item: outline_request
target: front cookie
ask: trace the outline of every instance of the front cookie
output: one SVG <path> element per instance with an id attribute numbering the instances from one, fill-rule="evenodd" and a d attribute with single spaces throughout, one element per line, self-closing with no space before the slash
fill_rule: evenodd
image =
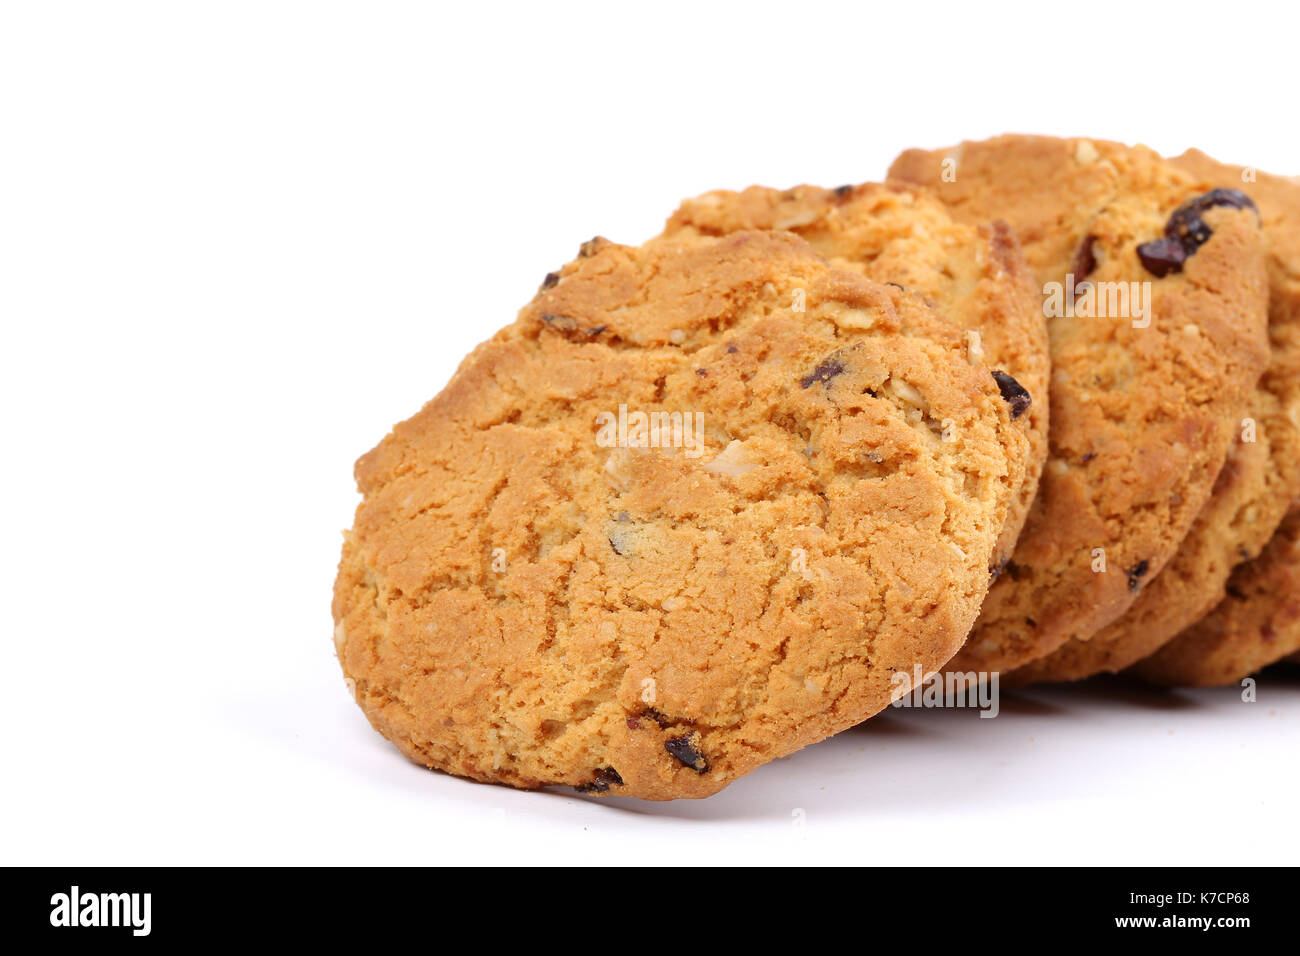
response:
<path id="1" fill-rule="evenodd" d="M 897 678 L 940 666 L 961 645 L 985 592 L 1001 507 L 1012 493 L 1009 455 L 1019 453 L 1008 404 L 987 369 L 969 364 L 965 336 L 930 313 L 916 296 L 832 269 L 793 235 L 739 233 L 722 239 L 660 240 L 638 249 L 597 242 L 547 282 L 517 321 L 473 352 L 440 395 L 357 463 L 362 502 L 345 546 L 335 591 L 336 647 L 355 696 L 374 726 L 416 762 L 462 776 L 531 788 L 564 783 L 588 792 L 660 799 L 707 796 L 762 764 L 857 723 L 906 690 Z"/>

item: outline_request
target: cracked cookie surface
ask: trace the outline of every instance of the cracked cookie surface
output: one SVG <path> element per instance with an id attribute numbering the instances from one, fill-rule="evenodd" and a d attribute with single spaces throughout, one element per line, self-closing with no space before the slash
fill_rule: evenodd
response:
<path id="1" fill-rule="evenodd" d="M 1050 450 L 1038 497 L 1012 560 L 991 590 L 979 623 L 951 669 L 1008 671 L 1054 651 L 1071 638 L 1085 639 L 1121 616 L 1175 553 L 1210 494 L 1268 357 L 1266 280 L 1262 237 L 1254 210 L 1200 198 L 1197 179 L 1144 148 L 1090 140 L 1008 136 L 939 151 L 908 150 L 893 163 L 890 179 L 928 187 L 960 221 L 979 223 L 1002 218 L 1014 228 L 1043 292 L 1052 354 Z M 1067 289 L 1086 280 L 1090 291 L 1071 308 L 1060 308 Z"/>
<path id="2" fill-rule="evenodd" d="M 900 688 L 893 675 L 937 668 L 962 644 L 986 591 L 990 558 L 1018 479 L 1010 461 L 1025 456 L 1023 434 L 989 369 L 969 362 L 966 337 L 910 293 L 832 268 L 794 235 L 742 232 L 718 239 L 657 240 L 637 249 L 596 240 L 544 285 L 516 321 L 471 353 L 441 393 L 357 462 L 362 500 L 345 543 L 334 595 L 335 647 L 356 699 L 373 725 L 414 761 L 461 776 L 531 788 L 563 784 L 591 793 L 659 799 L 707 796 L 764 763 L 855 724 L 886 706 Z M 681 415 L 650 427 L 631 426 L 639 412 Z M 627 419 L 626 440 L 600 436 L 612 417 Z"/>
<path id="3" fill-rule="evenodd" d="M 1225 598 L 1227 581 L 1235 566 L 1260 555 L 1300 491 L 1300 185 L 1288 178 L 1221 164 L 1196 150 L 1168 161 L 1198 178 L 1197 190 L 1239 190 L 1256 203 L 1264 230 L 1268 254 L 1270 359 L 1209 500 L 1176 555 L 1122 617 L 1085 641 L 1074 640 L 1011 675 L 1015 682 L 1080 679 L 1095 673 L 1118 671 L 1150 655 L 1214 609 Z"/>
<path id="4" fill-rule="evenodd" d="M 1024 479 L 1012 503 L 993 561 L 995 569 L 1010 557 L 1033 502 L 1047 452 L 1049 364 L 1047 330 L 1037 289 L 1012 232 L 1003 221 L 977 227 L 955 221 L 940 202 L 908 186 L 870 183 L 829 189 L 806 185 L 783 190 L 754 186 L 739 192 L 716 190 L 683 202 L 666 224 L 664 234 L 715 236 L 753 229 L 789 231 L 808 241 L 830 264 L 920 293 L 931 307 L 966 331 L 972 362 L 983 362 L 1012 380 L 1007 386 L 1020 402 L 1014 413 L 1028 440 Z"/>

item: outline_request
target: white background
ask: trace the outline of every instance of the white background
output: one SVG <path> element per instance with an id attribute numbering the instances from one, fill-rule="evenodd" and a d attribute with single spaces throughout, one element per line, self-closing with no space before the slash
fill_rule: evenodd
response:
<path id="1" fill-rule="evenodd" d="M 1285 5 L 1069 4 L 998 9 L 993 5 L 741 4 L 723 13 L 704 3 L 558 5 L 227 3 L 6 4 L 0 17 L 0 344 L 3 679 L 0 862 L 45 864 L 462 862 L 1239 863 L 1296 859 L 1300 676 L 1270 673 L 1250 706 L 1234 690 L 1162 694 L 1106 683 L 1008 697 L 996 721 L 967 712 L 895 712 L 751 775 L 709 801 L 655 805 L 480 786 L 412 767 L 370 729 L 346 692 L 332 651 L 329 597 L 341 536 L 356 503 L 351 462 L 443 386 L 461 355 L 504 323 L 594 233 L 636 244 L 654 233 L 679 199 L 714 187 L 879 179 L 896 151 L 1015 130 L 1139 140 L 1170 153 L 1195 144 L 1226 160 L 1300 173 L 1294 122 L 1296 13 Z"/>

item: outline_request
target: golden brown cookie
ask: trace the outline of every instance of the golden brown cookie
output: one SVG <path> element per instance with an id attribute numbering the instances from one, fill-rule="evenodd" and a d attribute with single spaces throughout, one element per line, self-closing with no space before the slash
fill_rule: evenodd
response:
<path id="1" fill-rule="evenodd" d="M 955 221 L 940 203 L 916 189 L 899 185 L 865 184 L 828 189 L 805 185 L 783 190 L 754 186 L 739 192 L 716 190 L 684 202 L 667 222 L 664 234 L 718 236 L 742 230 L 786 230 L 806 240 L 833 265 L 920 293 L 934 309 L 967 331 L 972 359 L 1006 373 L 1026 392 L 1026 409 L 1016 417 L 1030 440 L 1025 475 L 994 554 L 995 568 L 1010 557 L 1035 497 L 1047 449 L 1049 364 L 1047 334 L 1038 291 L 1011 230 L 1002 221 L 978 228 Z"/>
<path id="2" fill-rule="evenodd" d="M 1300 505 L 1292 509 L 1260 557 L 1238 566 L 1231 576 L 1225 599 L 1210 614 L 1127 671 L 1149 682 L 1165 685 L 1206 686 L 1234 684 L 1258 670 L 1300 650 Z"/>
<path id="3" fill-rule="evenodd" d="M 360 460 L 355 471 L 363 499 L 345 543 L 333 602 L 336 648 L 357 700 L 374 726 L 414 761 L 458 775 L 530 788 L 564 783 L 591 792 L 659 799 L 707 796 L 763 763 L 862 721 L 905 690 L 896 677 L 940 667 L 963 641 L 988 586 L 988 562 L 1019 480 L 1010 460 L 1025 456 L 1025 439 L 988 368 L 970 362 L 965 335 L 926 308 L 920 296 L 830 268 L 805 242 L 788 234 L 742 232 L 719 239 L 658 240 L 636 249 L 596 240 L 559 273 L 551 274 L 518 320 L 472 352 L 443 391 Z"/>
<path id="4" fill-rule="evenodd" d="M 1196 150 L 1169 161 L 1198 178 L 1197 190 L 1238 189 L 1250 196 L 1259 210 L 1268 247 L 1270 363 L 1258 387 L 1212 495 L 1174 559 L 1146 589 L 1125 615 L 1086 640 L 1073 640 L 1011 675 L 1015 682 L 1079 679 L 1098 672 L 1119 671 L 1147 656 L 1213 610 L 1225 596 L 1225 586 L 1235 566 L 1261 553 L 1300 490 L 1300 185 L 1288 178 L 1221 164 Z"/>
<path id="5" fill-rule="evenodd" d="M 1003 218 L 1014 228 L 1044 294 L 1052 353 L 1050 452 L 1039 495 L 1014 557 L 991 591 L 978 626 L 951 666 L 954 670 L 1009 670 L 1051 652 L 1069 639 L 1087 637 L 1119 617 L 1170 558 L 1207 500 L 1268 356 L 1266 328 L 1267 283 L 1257 214 L 1226 197 L 1199 195 L 1197 180 L 1144 148 L 1097 141 L 1008 136 L 942 151 L 908 151 L 896 160 L 889 177 L 930 188 L 961 221 L 977 224 Z"/>

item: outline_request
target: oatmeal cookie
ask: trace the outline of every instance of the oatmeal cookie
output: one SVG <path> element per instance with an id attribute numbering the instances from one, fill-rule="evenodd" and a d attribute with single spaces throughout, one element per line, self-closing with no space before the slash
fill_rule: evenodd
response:
<path id="1" fill-rule="evenodd" d="M 1118 671 L 1148 656 L 1208 613 L 1225 598 L 1225 586 L 1235 566 L 1260 554 L 1300 491 L 1300 184 L 1287 178 L 1220 164 L 1199 151 L 1190 151 L 1169 161 L 1199 178 L 1197 190 L 1232 189 L 1244 191 L 1258 208 L 1268 247 L 1270 364 L 1262 377 L 1210 499 L 1173 559 L 1123 616 L 1085 641 L 1074 640 L 1011 675 L 1014 682 L 1079 679 L 1099 672 Z"/>
<path id="2" fill-rule="evenodd" d="M 903 692 L 910 674 L 940 667 L 964 640 L 987 590 L 989 563 L 1027 451 L 1010 402 L 988 368 L 969 362 L 967 337 L 912 294 L 827 265 L 803 240 L 783 233 L 741 232 L 724 237 L 657 240 L 638 248 L 593 240 L 576 260 L 552 275 L 516 321 L 471 353 L 442 392 L 357 462 L 356 476 L 363 498 L 345 542 L 334 595 L 335 645 L 348 682 L 370 722 L 412 760 L 459 776 L 529 788 L 564 784 L 589 793 L 660 799 L 708 796 L 756 767 L 870 717 Z"/>
<path id="3" fill-rule="evenodd" d="M 959 221 L 977 224 L 1002 219 L 1012 225 L 1043 293 L 1052 357 L 1050 452 L 1037 499 L 1013 558 L 991 591 L 976 629 L 951 667 L 963 671 L 1008 671 L 1054 651 L 1069 639 L 1087 639 L 1124 613 L 1176 552 L 1209 497 L 1268 360 L 1267 287 L 1263 241 L 1257 214 L 1240 192 L 1203 191 L 1198 179 L 1144 148 L 1083 139 L 1007 136 L 940 151 L 909 150 L 893 163 L 890 179 L 930 188 Z"/>

